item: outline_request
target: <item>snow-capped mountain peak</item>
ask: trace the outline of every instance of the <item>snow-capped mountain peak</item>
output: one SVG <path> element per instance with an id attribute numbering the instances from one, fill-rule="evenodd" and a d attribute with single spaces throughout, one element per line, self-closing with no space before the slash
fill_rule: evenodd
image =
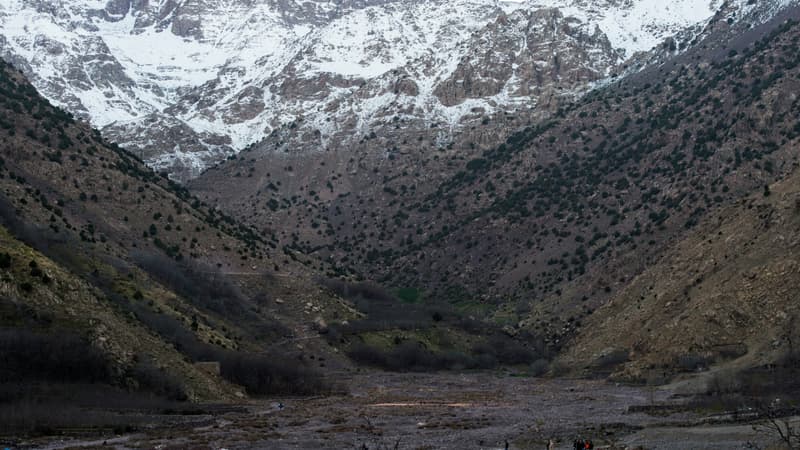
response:
<path id="1" fill-rule="evenodd" d="M 554 95 L 583 92 L 593 82 L 605 78 L 638 52 L 647 51 L 678 33 L 701 29 L 722 5 L 722 0 L 535 0 L 521 1 L 467 0 L 246 0 L 5 0 L 0 3 L 0 55 L 26 71 L 36 87 L 54 102 L 87 119 L 158 167 L 184 167 L 184 178 L 286 126 L 298 127 L 297 138 L 309 148 L 321 148 L 348 135 L 368 132 L 371 128 L 400 119 L 447 124 L 451 131 L 481 114 L 498 110 L 536 107 Z"/>

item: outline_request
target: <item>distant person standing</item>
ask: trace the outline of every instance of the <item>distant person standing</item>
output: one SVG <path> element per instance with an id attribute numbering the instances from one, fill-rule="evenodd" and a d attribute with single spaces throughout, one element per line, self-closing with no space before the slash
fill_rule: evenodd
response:
<path id="1" fill-rule="evenodd" d="M 573 450 L 583 450 L 584 448 L 584 442 L 581 440 L 576 440 L 574 441 Z"/>
<path id="2" fill-rule="evenodd" d="M 555 450 L 555 443 L 553 439 L 550 439 L 548 443 L 548 445 L 547 450 Z"/>

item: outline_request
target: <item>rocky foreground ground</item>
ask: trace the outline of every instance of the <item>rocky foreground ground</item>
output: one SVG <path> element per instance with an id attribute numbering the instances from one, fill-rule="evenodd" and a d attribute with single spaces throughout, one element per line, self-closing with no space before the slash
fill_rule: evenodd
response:
<path id="1" fill-rule="evenodd" d="M 571 448 L 575 438 L 593 439 L 596 448 L 701 449 L 767 447 L 771 437 L 757 430 L 750 423 L 728 420 L 723 414 L 692 412 L 668 406 L 686 403 L 686 397 L 677 394 L 679 387 L 656 388 L 624 386 L 601 381 L 526 378 L 494 373 L 444 374 L 405 374 L 369 372 L 342 376 L 340 382 L 348 393 L 328 397 L 266 399 L 234 408 L 207 408 L 207 414 L 154 416 L 145 421 L 149 424 L 130 434 L 84 438 L 65 438 L 19 442 L 19 447 L 58 449 L 71 448 L 242 449 L 258 448 L 269 449 L 503 449 L 545 449 L 551 438 L 560 449 Z"/>

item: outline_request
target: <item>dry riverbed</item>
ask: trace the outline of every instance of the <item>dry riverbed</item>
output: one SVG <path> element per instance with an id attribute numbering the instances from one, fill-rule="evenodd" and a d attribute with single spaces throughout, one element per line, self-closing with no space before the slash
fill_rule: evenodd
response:
<path id="1" fill-rule="evenodd" d="M 343 375 L 339 378 L 349 393 L 336 396 L 304 399 L 283 398 L 255 401 L 238 409 L 226 409 L 214 414 L 154 419 L 151 425 L 134 434 L 80 439 L 55 439 L 18 442 L 18 447 L 59 449 L 68 448 L 231 449 L 502 449 L 507 442 L 511 449 L 545 449 L 548 439 L 555 439 L 559 448 L 571 448 L 572 440 L 578 437 L 593 439 L 597 447 L 664 449 L 684 449 L 747 448 L 747 441 L 765 442 L 748 424 L 702 424 L 709 418 L 661 407 L 661 414 L 642 413 L 643 405 L 681 403 L 671 390 L 624 386 L 600 381 L 524 378 L 494 373 L 442 374 L 406 374 L 365 372 Z"/>

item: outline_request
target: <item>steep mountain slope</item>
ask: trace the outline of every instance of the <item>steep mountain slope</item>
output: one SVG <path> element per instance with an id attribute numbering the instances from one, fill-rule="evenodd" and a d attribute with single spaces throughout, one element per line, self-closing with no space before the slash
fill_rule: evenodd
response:
<path id="1" fill-rule="evenodd" d="M 565 362 L 588 368 L 608 355 L 626 354 L 627 358 L 618 359 L 615 363 L 627 363 L 618 368 L 617 376 L 642 380 L 649 371 L 679 367 L 689 370 L 734 360 L 735 366 L 746 367 L 773 363 L 796 349 L 798 334 L 797 292 L 800 287 L 800 267 L 797 257 L 800 244 L 800 173 L 796 170 L 789 177 L 714 213 L 615 296 L 591 318 L 564 358 Z"/>
<path id="2" fill-rule="evenodd" d="M 301 349 L 284 345 L 304 336 L 317 320 L 358 316 L 350 306 L 309 281 L 314 272 L 301 263 L 304 256 L 280 251 L 270 237 L 206 207 L 172 182 L 148 169 L 132 155 L 101 139 L 99 133 L 43 100 L 19 72 L 0 61 L 0 313 L 3 351 L 14 356 L 30 343 L 58 341 L 63 334 L 87 341 L 89 355 L 98 350 L 99 369 L 73 381 L 99 381 L 127 389 L 166 377 L 183 398 L 204 401 L 224 401 L 271 392 L 304 393 L 327 389 L 305 364 L 282 361 L 283 353 L 302 358 L 331 353 L 327 344 L 310 342 Z M 53 345 L 45 345 L 22 359 L 19 366 L 6 366 L 0 376 L 4 402 L 34 401 L 24 395 L 40 396 L 35 385 L 45 373 L 81 374 L 84 369 L 46 370 Z M 207 361 L 221 362 L 221 372 L 216 374 L 192 363 Z M 22 383 L 22 400 L 15 391 L 8 383 Z M 243 378 L 242 369 L 261 376 Z M 146 370 L 139 366 L 147 360 Z"/>
<path id="3" fill-rule="evenodd" d="M 142 382 L 135 375 L 137 363 L 146 361 L 174 378 L 192 400 L 235 400 L 238 388 L 186 361 L 185 356 L 145 327 L 133 323 L 99 290 L 59 264 L 12 237 L 6 230 L 0 228 L 0 248 L 7 263 L 3 268 L 0 298 L 4 350 L 8 351 L 9 329 L 21 328 L 56 334 L 64 329 L 85 336 L 111 360 L 111 366 L 116 375 L 129 377 L 128 383 Z M 27 349 L 32 363 L 35 358 L 34 349 Z M 0 381 L 5 384 L 8 380 L 5 372 Z M 25 374 L 33 378 L 36 374 Z M 14 369 L 6 366 L 5 371 Z M 4 396 L 3 402 L 10 400 Z"/>
<path id="4" fill-rule="evenodd" d="M 760 2 L 708 0 L 701 2 L 678 0 L 670 2 L 561 0 L 505 2 L 475 0 L 300 2 L 210 0 L 179 2 L 17 0 L 0 5 L 0 55 L 24 70 L 36 87 L 55 103 L 84 118 L 158 169 L 168 169 L 183 180 L 234 151 L 281 131 L 289 134 L 287 151 L 315 151 L 332 146 L 346 147 L 380 128 L 392 128 L 399 123 L 412 130 L 438 124 L 439 145 L 446 145 L 458 132 L 499 111 L 553 110 L 563 97 L 569 99 L 623 68 L 625 63 L 674 36 L 669 52 L 688 47 L 721 6 L 730 12 L 722 20 L 740 21 L 757 11 L 765 14 L 790 0 Z"/>
<path id="5" fill-rule="evenodd" d="M 319 155 L 279 155 L 255 147 L 193 181 L 191 188 L 232 214 L 258 226 L 281 227 L 278 240 L 331 262 L 340 273 L 356 273 L 394 286 L 418 289 L 432 302 L 448 301 L 461 308 L 482 313 L 492 311 L 500 323 L 547 332 L 554 344 L 581 326 L 582 320 L 656 258 L 676 237 L 695 226 L 705 214 L 789 173 L 796 161 L 798 99 L 788 94 L 798 88 L 797 27 L 781 25 L 784 18 L 799 16 L 795 7 L 768 24 L 748 31 L 727 28 L 726 24 L 681 56 L 586 97 L 575 106 L 558 112 L 554 118 L 511 135 L 504 144 L 482 152 L 478 139 L 505 116 L 494 116 L 486 128 L 477 127 L 455 144 L 437 150 L 429 133 L 376 136 L 344 151 Z M 385 148 L 380 156 L 370 149 Z"/>

